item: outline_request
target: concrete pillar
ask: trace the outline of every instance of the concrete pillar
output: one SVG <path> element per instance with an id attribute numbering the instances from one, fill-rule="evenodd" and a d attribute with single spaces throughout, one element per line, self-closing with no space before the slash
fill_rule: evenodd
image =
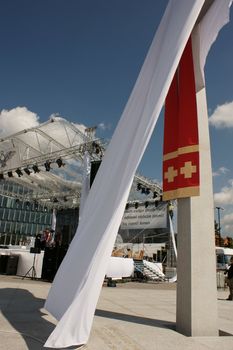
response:
<path id="1" fill-rule="evenodd" d="M 214 209 L 212 183 L 212 176 L 210 152 L 208 120 L 207 111 L 205 90 L 204 88 L 197 93 L 199 132 L 200 156 L 200 196 L 196 197 L 186 198 L 178 200 L 178 247 L 177 275 L 178 279 L 177 290 L 177 308 L 176 325 L 177 331 L 188 336 L 214 336 L 218 335 L 217 319 L 217 296 L 216 273 L 215 240 L 214 242 Z"/>

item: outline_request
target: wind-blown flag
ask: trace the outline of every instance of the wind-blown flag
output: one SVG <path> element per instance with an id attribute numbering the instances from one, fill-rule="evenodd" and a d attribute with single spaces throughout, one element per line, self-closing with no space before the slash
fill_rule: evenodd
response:
<path id="1" fill-rule="evenodd" d="M 196 95 L 194 71 L 192 52 L 192 46 L 191 39 L 189 39 L 186 46 L 179 65 L 174 77 L 165 102 L 164 142 L 163 171 L 163 200 L 168 200 L 183 197 L 193 196 L 199 194 L 199 157 L 198 132 Z"/>
<path id="2" fill-rule="evenodd" d="M 151 136 L 172 80 L 189 37 L 205 0 L 170 0 L 134 88 L 113 136 L 85 203 L 81 221 L 76 234 L 58 271 L 49 293 L 45 306 L 59 321 L 56 327 L 44 346 L 56 348 L 84 344 L 88 341 L 94 314 L 109 260 L 121 221 L 134 176 L 136 170 Z"/>

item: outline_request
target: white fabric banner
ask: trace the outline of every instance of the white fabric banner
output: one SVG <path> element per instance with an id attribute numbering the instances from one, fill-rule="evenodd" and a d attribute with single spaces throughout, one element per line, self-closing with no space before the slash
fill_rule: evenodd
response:
<path id="1" fill-rule="evenodd" d="M 83 168 L 82 185 L 81 196 L 80 200 L 79 213 L 79 222 L 80 222 L 84 206 L 85 203 L 90 190 L 90 179 L 91 165 L 90 156 L 88 152 L 86 150 L 84 154 L 83 164 Z"/>
<path id="2" fill-rule="evenodd" d="M 134 175 L 150 138 L 162 107 L 172 79 L 179 62 L 180 58 L 203 4 L 205 0 L 171 0 L 168 5 L 134 88 L 113 136 L 86 201 L 81 221 L 76 234 L 54 280 L 44 307 L 59 320 L 58 324 L 46 342 L 45 346 L 58 348 L 87 343 L 89 336 L 96 306 L 111 253 L 122 218 Z"/>
<path id="3" fill-rule="evenodd" d="M 172 240 L 173 247 L 176 259 L 177 259 L 177 249 L 176 245 L 175 236 L 173 225 L 171 216 L 169 214 L 169 220 L 170 232 Z"/>
<path id="4" fill-rule="evenodd" d="M 56 230 L 56 210 L 57 209 L 53 208 L 52 217 L 51 229 L 54 231 Z"/>
<path id="5" fill-rule="evenodd" d="M 205 86 L 204 69 L 205 64 L 208 53 L 212 45 L 216 39 L 220 30 L 225 24 L 229 22 L 229 9 L 232 3 L 232 0 L 215 0 L 204 17 L 202 19 L 195 27 L 192 34 L 192 38 L 193 52 L 195 73 L 196 89 L 197 92 L 201 90 Z"/>

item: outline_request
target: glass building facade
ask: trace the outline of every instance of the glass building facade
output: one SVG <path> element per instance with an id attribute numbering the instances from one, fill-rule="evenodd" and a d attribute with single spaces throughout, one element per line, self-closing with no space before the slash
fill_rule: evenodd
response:
<path id="1" fill-rule="evenodd" d="M 51 210 L 35 201 L 23 200 L 24 194 L 28 199 L 31 190 L 29 189 L 8 181 L 2 181 L 0 185 L 1 192 L 0 197 L 0 244 L 18 244 L 22 237 L 34 236 L 38 233 L 46 228 L 51 227 L 52 215 Z"/>

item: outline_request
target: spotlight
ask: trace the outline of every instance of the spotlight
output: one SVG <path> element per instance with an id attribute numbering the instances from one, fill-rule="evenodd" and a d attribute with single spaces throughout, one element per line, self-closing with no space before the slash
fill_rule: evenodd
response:
<path id="1" fill-rule="evenodd" d="M 135 205 L 135 209 L 137 209 L 139 205 L 138 201 L 137 203 L 136 201 L 134 207 Z"/>
<path id="2" fill-rule="evenodd" d="M 40 171 L 37 165 L 33 165 L 32 168 L 34 172 L 35 173 L 39 173 Z"/>
<path id="3" fill-rule="evenodd" d="M 101 148 L 99 144 L 94 141 L 92 144 L 92 145 L 94 149 L 96 154 L 102 153 L 101 152 Z"/>
<path id="4" fill-rule="evenodd" d="M 56 161 L 57 164 L 60 169 L 61 166 L 65 166 L 65 162 L 64 164 L 61 158 L 58 158 Z"/>
<path id="5" fill-rule="evenodd" d="M 95 152 L 97 153 L 95 154 L 99 154 L 100 152 L 100 147 L 96 146 Z"/>
<path id="6" fill-rule="evenodd" d="M 12 171 L 9 171 L 8 173 L 8 177 L 13 177 L 13 175 Z"/>
<path id="7" fill-rule="evenodd" d="M 23 174 L 21 170 L 22 169 L 16 168 L 18 169 L 14 172 L 16 172 L 18 176 L 19 177 L 23 176 Z"/>
<path id="8" fill-rule="evenodd" d="M 47 160 L 44 164 L 45 168 L 46 171 L 50 171 L 51 169 L 50 164 L 52 163 L 48 161 Z"/>
<path id="9" fill-rule="evenodd" d="M 0 174 L 0 180 L 4 180 L 4 175 L 2 174 Z"/>
<path id="10" fill-rule="evenodd" d="M 145 194 L 148 195 L 150 194 L 150 189 L 148 188 L 145 189 Z"/>
<path id="11" fill-rule="evenodd" d="M 28 175 L 32 174 L 31 173 L 31 172 L 28 168 L 24 168 L 24 172 Z"/>
<path id="12" fill-rule="evenodd" d="M 139 192 L 142 188 L 142 186 L 139 182 L 137 185 L 137 189 Z"/>
<path id="13" fill-rule="evenodd" d="M 172 220 L 173 217 L 174 215 L 174 207 L 172 203 L 170 202 L 168 206 L 168 211 Z"/>

